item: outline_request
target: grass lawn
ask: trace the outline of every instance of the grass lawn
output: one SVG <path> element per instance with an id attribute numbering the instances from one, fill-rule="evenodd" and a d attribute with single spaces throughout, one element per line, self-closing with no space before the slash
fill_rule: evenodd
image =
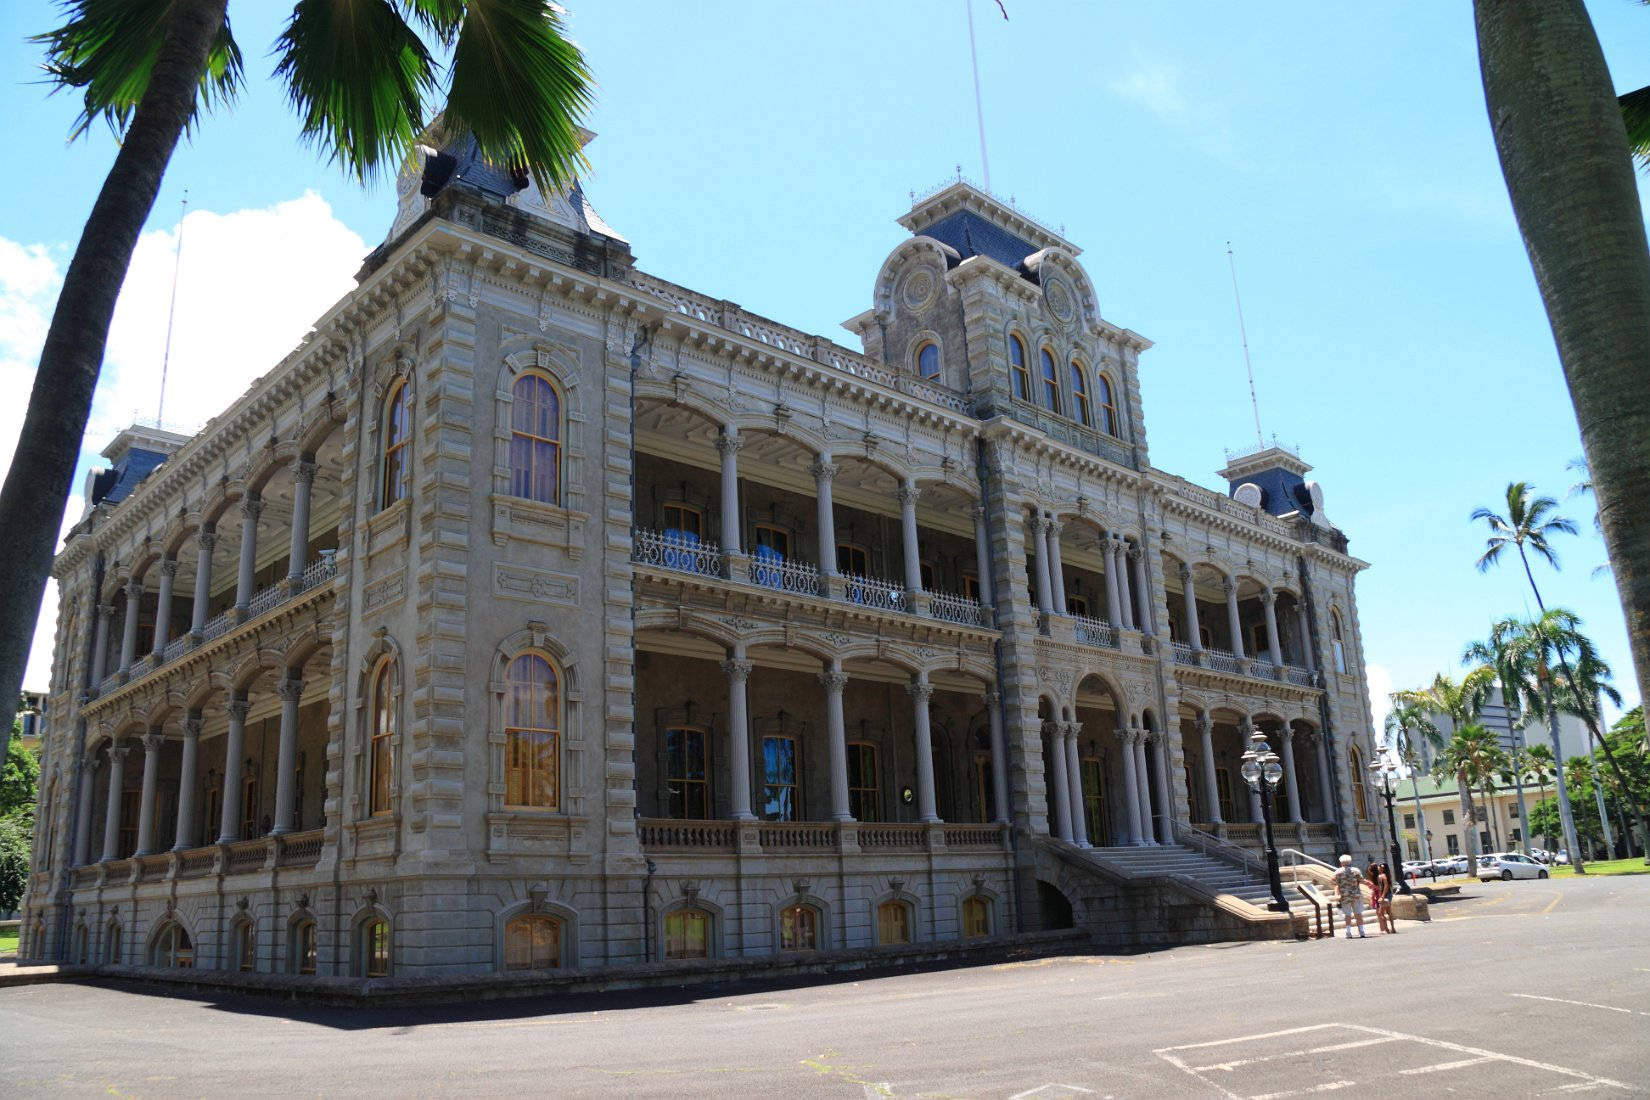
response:
<path id="1" fill-rule="evenodd" d="M 6 929 L 0 929 L 0 956 L 14 956 L 17 952 L 19 940 L 19 928 L 13 927 Z"/>
<path id="2" fill-rule="evenodd" d="M 1587 875 L 1627 875 L 1650 874 L 1650 865 L 1646 865 L 1641 857 L 1610 861 L 1586 862 L 1585 867 Z M 1573 877 L 1575 872 L 1572 866 L 1559 866 L 1551 869 L 1552 877 Z M 3 951 L 4 940 L 0 940 L 0 951 Z"/>

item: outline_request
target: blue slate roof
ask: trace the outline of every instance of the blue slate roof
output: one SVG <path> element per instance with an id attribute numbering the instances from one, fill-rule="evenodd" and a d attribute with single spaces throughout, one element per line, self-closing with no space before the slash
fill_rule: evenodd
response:
<path id="1" fill-rule="evenodd" d="M 114 504 L 124 499 L 157 468 L 167 460 L 165 453 L 134 447 L 127 450 L 119 462 L 107 469 L 95 472 L 91 504 L 105 503 Z"/>
<path id="2" fill-rule="evenodd" d="M 963 260 L 976 255 L 986 256 L 1011 268 L 1020 269 L 1024 260 L 1041 249 L 970 210 L 958 210 L 929 225 L 915 228 L 914 233 L 937 240 L 955 250 Z"/>

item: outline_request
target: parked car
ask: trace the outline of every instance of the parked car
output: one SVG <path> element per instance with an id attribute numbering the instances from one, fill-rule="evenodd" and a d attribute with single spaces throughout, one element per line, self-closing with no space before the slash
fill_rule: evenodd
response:
<path id="1" fill-rule="evenodd" d="M 1466 873 L 1467 869 L 1466 856 L 1448 856 L 1433 860 L 1433 868 L 1440 874 Z"/>
<path id="2" fill-rule="evenodd" d="M 1508 852 L 1488 855 L 1479 859 L 1478 877 L 1483 881 L 1523 878 L 1545 879 L 1549 877 L 1549 871 L 1537 861 L 1520 853 Z"/>
<path id="3" fill-rule="evenodd" d="M 1432 870 L 1432 862 L 1425 860 L 1406 860 L 1402 865 L 1402 873 L 1406 878 L 1415 879 L 1428 875 Z"/>

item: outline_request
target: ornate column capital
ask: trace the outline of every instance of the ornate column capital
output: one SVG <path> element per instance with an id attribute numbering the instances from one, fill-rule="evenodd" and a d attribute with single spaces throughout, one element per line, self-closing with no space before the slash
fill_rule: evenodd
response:
<path id="1" fill-rule="evenodd" d="M 1046 521 L 1046 528 L 1050 536 L 1057 539 L 1063 530 L 1064 524 L 1058 519 L 1050 516 Z"/>
<path id="2" fill-rule="evenodd" d="M 107 620 L 112 617 L 115 611 L 115 606 L 111 603 L 107 604 L 98 604 L 96 610 L 100 618 Z"/>
<path id="3" fill-rule="evenodd" d="M 130 753 L 131 749 L 130 745 L 118 744 L 112 744 L 108 750 L 110 759 L 112 763 L 123 763 Z"/>
<path id="4" fill-rule="evenodd" d="M 987 706 L 991 708 L 995 708 L 1000 704 L 1001 698 L 1000 692 L 993 690 L 984 693 L 983 698 Z"/>
<path id="5" fill-rule="evenodd" d="M 721 668 L 732 683 L 746 683 L 754 668 L 754 662 L 748 659 L 730 658 L 719 663 Z"/>
<path id="6" fill-rule="evenodd" d="M 1189 584 L 1193 576 L 1193 568 L 1188 564 L 1183 562 L 1179 564 L 1177 572 L 1183 583 Z"/>
<path id="7" fill-rule="evenodd" d="M 123 586 L 122 590 L 129 601 L 133 601 L 139 599 L 145 590 L 143 583 L 133 578 Z"/>
<path id="8" fill-rule="evenodd" d="M 1270 587 L 1262 589 L 1259 595 L 1264 606 L 1270 607 L 1275 603 L 1276 593 Z"/>
<path id="9" fill-rule="evenodd" d="M 217 534 L 212 527 L 203 527 L 198 534 L 198 540 L 203 552 L 210 554 L 217 544 Z"/>
<path id="10" fill-rule="evenodd" d="M 906 684 L 906 691 L 914 701 L 925 703 L 933 696 L 934 686 L 925 680 L 918 680 Z"/>
<path id="11" fill-rule="evenodd" d="M 166 739 L 162 732 L 157 728 L 143 735 L 141 740 L 146 756 L 159 751 Z"/>
<path id="12" fill-rule="evenodd" d="M 1231 577 L 1223 577 L 1221 582 L 1222 586 L 1222 590 L 1227 597 L 1232 597 L 1236 591 L 1236 585 Z"/>
<path id="13" fill-rule="evenodd" d="M 301 698 L 303 686 L 302 680 L 290 678 L 284 678 L 277 684 L 277 693 L 284 702 L 291 701 L 297 701 Z"/>
<path id="14" fill-rule="evenodd" d="M 720 454 L 725 458 L 731 454 L 737 454 L 743 446 L 743 439 L 739 435 L 725 433 L 718 436 L 715 446 Z"/>
<path id="15" fill-rule="evenodd" d="M 94 774 L 103 763 L 101 751 L 94 749 L 86 754 L 82 761 L 82 766 L 83 770 Z"/>
<path id="16" fill-rule="evenodd" d="M 1144 552 L 1140 545 L 1133 543 L 1126 543 L 1125 548 L 1125 552 L 1131 561 L 1141 561 L 1144 557 Z"/>
<path id="17" fill-rule="evenodd" d="M 914 482 L 906 481 L 900 485 L 897 493 L 898 499 L 902 506 L 914 506 L 921 495 L 921 489 Z"/>
<path id="18" fill-rule="evenodd" d="M 180 564 L 176 558 L 172 556 L 167 556 L 162 561 L 159 567 L 163 575 L 170 579 L 175 578 L 179 569 Z"/>
<path id="19" fill-rule="evenodd" d="M 1121 743 L 1126 747 L 1132 745 L 1135 735 L 1135 730 L 1125 726 L 1120 726 L 1114 732 Z"/>
<path id="20" fill-rule="evenodd" d="M 831 483 L 839 471 L 839 467 L 825 459 L 821 458 L 812 464 L 809 468 L 817 483 Z"/>
<path id="21" fill-rule="evenodd" d="M 192 712 L 186 718 L 183 724 L 184 740 L 194 740 L 199 738 L 204 724 L 203 718 L 199 712 Z"/>
<path id="22" fill-rule="evenodd" d="M 1280 744 L 1292 742 L 1294 735 L 1294 731 L 1290 725 L 1285 723 L 1276 731 Z"/>
<path id="23" fill-rule="evenodd" d="M 829 669 L 819 674 L 820 683 L 825 687 L 828 694 L 841 694 L 848 680 L 846 673 L 835 669 Z"/>
<path id="24" fill-rule="evenodd" d="M 1212 733 L 1212 729 L 1213 725 L 1212 718 L 1208 711 L 1199 711 L 1196 718 L 1196 723 L 1200 733 Z"/>
<path id="25" fill-rule="evenodd" d="M 983 504 L 977 502 L 972 509 L 972 514 L 977 523 L 984 522 L 987 517 L 986 510 Z"/>
<path id="26" fill-rule="evenodd" d="M 235 699 L 226 705 L 226 710 L 231 721 L 240 721 L 244 722 L 250 706 L 249 701 L 245 699 Z"/>
<path id="27" fill-rule="evenodd" d="M 240 506 L 243 516 L 248 518 L 255 522 L 261 515 L 264 503 L 260 495 L 256 493 L 249 493 L 240 501 Z"/>
<path id="28" fill-rule="evenodd" d="M 301 458 L 295 460 L 293 474 L 296 483 L 312 484 L 319 465 L 313 460 Z"/>

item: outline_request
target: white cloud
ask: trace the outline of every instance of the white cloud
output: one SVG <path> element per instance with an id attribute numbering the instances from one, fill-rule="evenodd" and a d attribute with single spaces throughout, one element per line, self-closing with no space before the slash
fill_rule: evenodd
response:
<path id="1" fill-rule="evenodd" d="M 352 277 L 367 249 L 362 239 L 336 218 L 322 197 L 308 193 L 265 209 L 250 209 L 221 214 L 197 209 L 185 218 L 175 321 L 167 376 L 164 418 L 168 426 L 191 432 L 218 413 L 297 345 L 316 319 L 353 285 Z M 96 453 L 135 418 L 152 422 L 157 413 L 178 227 L 140 236 L 113 318 L 102 372 L 82 452 L 81 467 L 103 463 Z M 67 243 L 23 245 L 0 237 L 0 393 L 22 395 L 29 390 L 62 273 L 58 257 L 67 255 Z M 48 587 L 23 683 L 33 689 L 46 686 L 56 615 L 55 584 Z M 23 420 L 23 400 L 0 402 L 0 453 L 8 467 Z M 79 516 L 79 503 L 72 500 L 66 519 Z"/>
<path id="2" fill-rule="evenodd" d="M 1177 121 L 1187 116 L 1188 102 L 1182 87 L 1182 72 L 1180 67 L 1145 55 L 1137 49 L 1133 51 L 1132 66 L 1108 81 L 1108 86 L 1113 93 L 1140 105 L 1167 121 Z"/>
<path id="3" fill-rule="evenodd" d="M 1391 672 L 1385 667 L 1374 663 L 1366 663 L 1366 677 L 1369 694 L 1369 700 L 1374 723 L 1373 733 L 1378 740 L 1382 737 L 1388 712 L 1392 709 L 1389 694 L 1393 691 Z"/>

